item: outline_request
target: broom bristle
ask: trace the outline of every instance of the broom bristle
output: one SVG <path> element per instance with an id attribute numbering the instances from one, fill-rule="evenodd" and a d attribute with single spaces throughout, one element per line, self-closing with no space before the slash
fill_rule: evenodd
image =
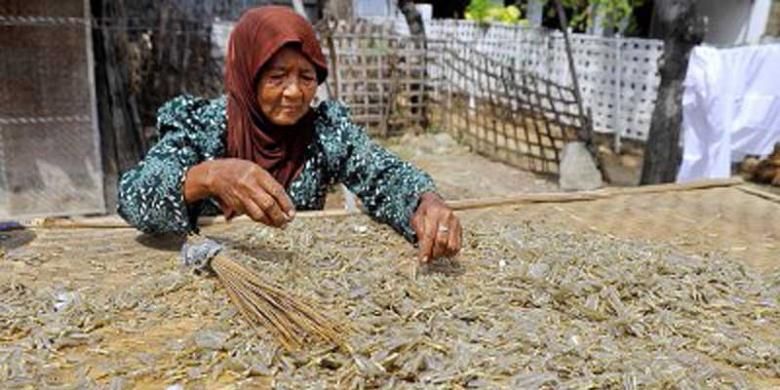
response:
<path id="1" fill-rule="evenodd" d="M 324 341 L 331 342 L 346 350 L 350 350 L 344 339 L 345 327 L 333 322 L 310 305 L 303 301 L 285 292 L 277 286 L 265 280 L 256 272 L 224 256 L 216 256 L 211 262 L 211 266 L 226 289 L 230 298 L 249 322 L 256 328 L 261 326 L 271 331 L 284 348 L 292 350 L 302 347 L 307 336 L 312 336 Z"/>

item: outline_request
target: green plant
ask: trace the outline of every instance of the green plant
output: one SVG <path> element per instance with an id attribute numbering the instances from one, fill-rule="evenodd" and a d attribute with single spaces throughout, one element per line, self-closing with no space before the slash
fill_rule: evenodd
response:
<path id="1" fill-rule="evenodd" d="M 609 28 L 619 27 L 625 21 L 631 22 L 634 9 L 644 4 L 647 0 L 561 0 L 564 7 L 574 11 L 574 15 L 569 22 L 570 27 L 577 30 L 582 30 L 593 25 L 595 16 L 592 11 L 598 8 L 598 12 L 603 15 L 602 23 L 602 27 Z M 550 12 L 555 13 L 555 7 L 550 7 Z M 549 0 L 544 1 L 549 2 Z"/>
<path id="2" fill-rule="evenodd" d="M 489 0 L 471 0 L 465 11 L 465 19 L 479 21 L 483 22 L 487 20 L 487 15 L 490 8 L 496 6 Z"/>
<path id="3" fill-rule="evenodd" d="M 466 9 L 465 15 L 466 19 L 476 21 L 480 23 L 485 24 L 492 22 L 499 22 L 511 24 L 517 24 L 523 22 L 520 17 L 521 13 L 520 9 L 513 5 L 504 7 L 496 4 L 489 0 L 471 0 Z"/>

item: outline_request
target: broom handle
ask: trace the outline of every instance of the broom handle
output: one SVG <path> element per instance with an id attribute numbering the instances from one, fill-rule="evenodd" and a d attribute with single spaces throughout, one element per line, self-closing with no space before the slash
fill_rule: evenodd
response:
<path id="1" fill-rule="evenodd" d="M 755 194 L 756 191 L 744 190 L 744 182 L 740 177 L 725 179 L 712 179 L 680 184 L 667 184 L 619 188 L 615 187 L 592 191 L 565 193 L 522 193 L 503 196 L 447 201 L 447 204 L 454 210 L 468 210 L 512 205 L 592 201 L 620 196 L 687 191 L 736 186 L 743 191 Z M 29 228 L 99 228 L 112 229 L 133 228 L 118 216 L 107 216 L 103 217 L 64 219 L 40 219 L 22 224 Z M 333 210 L 305 211 L 296 213 L 296 218 L 316 218 L 339 217 L 360 214 L 360 211 L 351 211 L 340 209 Z M 200 217 L 199 226 L 221 225 L 228 222 L 223 217 Z M 252 222 L 250 218 L 246 216 L 235 217 L 231 222 Z"/>

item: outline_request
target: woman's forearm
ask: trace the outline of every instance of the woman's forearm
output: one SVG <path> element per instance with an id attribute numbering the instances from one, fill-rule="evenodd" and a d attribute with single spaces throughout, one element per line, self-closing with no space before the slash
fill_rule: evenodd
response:
<path id="1" fill-rule="evenodd" d="M 212 195 L 209 184 L 209 169 L 213 161 L 206 161 L 192 167 L 187 171 L 184 183 L 183 195 L 186 203 L 190 204 L 207 198 Z"/>

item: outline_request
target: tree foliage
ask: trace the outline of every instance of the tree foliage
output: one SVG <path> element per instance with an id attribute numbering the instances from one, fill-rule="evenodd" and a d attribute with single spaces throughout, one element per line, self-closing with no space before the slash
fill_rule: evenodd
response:
<path id="1" fill-rule="evenodd" d="M 634 9 L 643 5 L 648 0 L 562 0 L 562 5 L 571 12 L 570 27 L 576 30 L 584 30 L 595 23 L 594 9 L 603 16 L 601 25 L 606 28 L 615 28 L 626 22 L 632 23 Z M 500 22 L 514 24 L 526 22 L 521 18 L 522 10 L 516 6 L 512 5 L 504 7 L 490 0 L 471 0 L 466 9 L 465 15 L 466 19 L 477 21 L 481 23 Z M 549 5 L 548 10 L 554 17 L 555 9 L 553 0 L 540 0 L 544 3 Z"/>
<path id="2" fill-rule="evenodd" d="M 517 6 L 512 5 L 504 7 L 496 4 L 489 0 L 471 0 L 471 1 L 466 9 L 465 16 L 469 20 L 474 20 L 481 23 L 499 22 L 511 24 L 515 24 L 523 22 L 520 18 L 521 12 Z"/>
<path id="3" fill-rule="evenodd" d="M 602 27 L 607 28 L 615 28 L 620 27 L 622 23 L 631 23 L 634 9 L 643 5 L 648 0 L 562 0 L 562 5 L 573 12 L 573 17 L 571 17 L 569 24 L 571 28 L 578 30 L 583 30 L 594 25 L 595 21 L 595 10 L 603 16 L 602 23 Z M 555 12 L 554 7 L 551 7 L 551 12 Z M 549 3 L 555 0 L 544 0 Z"/>

